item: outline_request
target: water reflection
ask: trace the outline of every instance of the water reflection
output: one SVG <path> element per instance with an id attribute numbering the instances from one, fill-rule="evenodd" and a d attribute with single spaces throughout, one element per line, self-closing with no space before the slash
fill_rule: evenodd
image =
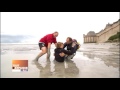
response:
<path id="1" fill-rule="evenodd" d="M 97 60 L 96 57 L 101 59 L 103 62 L 104 60 L 104 62 L 108 67 L 111 66 L 115 67 L 115 68 L 119 67 L 119 55 L 115 54 L 117 55 L 113 54 L 109 54 L 105 55 L 103 54 L 89 53 L 83 52 L 83 55 L 88 57 L 88 58 L 93 60 Z"/>
<path id="2" fill-rule="evenodd" d="M 35 63 L 36 67 L 40 70 L 40 76 L 39 74 L 40 78 L 74 78 L 79 77 L 79 70 L 76 65 L 73 61 L 66 61 L 62 63 L 56 62 L 55 60 L 50 62 L 48 61 L 46 62 L 46 66 L 45 67 L 41 66 L 43 65 L 37 62 Z"/>
<path id="3" fill-rule="evenodd" d="M 68 78 L 78 78 L 79 76 L 80 71 L 77 67 L 75 63 L 73 61 L 70 60 L 65 62 L 66 64 L 65 73 L 65 77 Z"/>
<path id="4" fill-rule="evenodd" d="M 47 62 L 44 68 L 40 63 L 36 62 L 35 63 L 36 67 L 40 70 L 40 74 L 39 77 L 42 78 L 49 78 L 50 74 L 51 74 L 50 69 L 50 62 Z"/>
<path id="5" fill-rule="evenodd" d="M 64 62 L 62 63 L 58 62 L 54 60 L 53 63 L 54 63 L 54 67 L 52 68 L 54 68 L 53 75 L 54 77 L 59 78 L 65 78 L 65 67 Z"/>
<path id="6" fill-rule="evenodd" d="M 91 53 L 88 53 L 84 52 L 83 55 L 86 56 L 91 59 L 94 59 L 95 55 Z"/>

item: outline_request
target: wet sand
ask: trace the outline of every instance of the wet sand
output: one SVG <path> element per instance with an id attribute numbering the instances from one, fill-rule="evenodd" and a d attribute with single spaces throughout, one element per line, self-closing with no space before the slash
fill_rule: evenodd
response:
<path id="1" fill-rule="evenodd" d="M 54 61 L 53 50 L 55 49 L 51 49 L 51 54 L 50 61 L 47 61 L 46 59 L 46 55 L 42 56 L 36 64 L 32 63 L 32 61 L 35 57 L 40 51 L 38 45 L 29 45 L 11 44 L 1 44 L 1 77 L 4 78 L 119 78 L 119 70 L 120 72 L 119 65 L 119 47 L 118 43 L 105 43 L 107 44 L 102 43 L 100 44 L 83 44 L 80 49 L 81 50 L 78 50 L 76 55 L 72 60 L 66 61 L 63 63 L 61 63 Z M 28 60 L 28 72 L 12 72 L 12 60 Z"/>

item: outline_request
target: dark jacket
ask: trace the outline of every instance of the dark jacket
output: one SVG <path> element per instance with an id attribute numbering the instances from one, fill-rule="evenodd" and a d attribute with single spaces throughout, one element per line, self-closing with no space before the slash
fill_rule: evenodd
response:
<path id="1" fill-rule="evenodd" d="M 55 60 L 59 62 L 63 62 L 65 57 L 61 57 L 59 54 L 63 52 L 64 53 L 68 55 L 72 55 L 74 50 L 74 48 L 70 48 L 72 49 L 69 51 L 65 50 L 61 48 L 57 48 L 54 50 Z"/>
<path id="2" fill-rule="evenodd" d="M 74 46 L 74 48 L 72 46 L 72 44 L 73 42 L 69 44 L 65 43 L 64 42 L 64 47 L 63 48 L 67 47 L 68 48 L 66 49 L 71 51 L 72 49 L 72 47 L 73 49 L 73 53 L 76 53 L 77 49 L 77 46 Z"/>

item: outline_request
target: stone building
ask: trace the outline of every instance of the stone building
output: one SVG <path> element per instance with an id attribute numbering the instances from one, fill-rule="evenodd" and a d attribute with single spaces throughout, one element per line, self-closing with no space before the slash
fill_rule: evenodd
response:
<path id="1" fill-rule="evenodd" d="M 95 43 L 96 41 L 96 33 L 93 31 L 89 31 L 86 36 L 84 33 L 83 37 L 84 35 L 84 43 Z"/>
<path id="2" fill-rule="evenodd" d="M 108 24 L 110 23 L 106 24 L 106 25 L 104 29 L 97 33 L 95 33 L 94 31 L 90 31 L 86 34 L 88 35 L 83 34 L 84 42 L 85 43 L 97 43 L 95 42 L 100 43 L 106 42 L 109 38 L 111 36 L 117 34 L 117 32 L 120 32 L 120 18 L 119 20 L 113 23 L 114 24 Z"/>

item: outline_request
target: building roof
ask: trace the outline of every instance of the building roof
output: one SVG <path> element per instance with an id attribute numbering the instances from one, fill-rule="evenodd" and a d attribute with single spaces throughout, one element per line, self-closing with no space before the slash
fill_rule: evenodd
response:
<path id="1" fill-rule="evenodd" d="M 87 34 L 87 36 L 96 36 L 95 32 L 93 31 L 89 31 Z"/>

